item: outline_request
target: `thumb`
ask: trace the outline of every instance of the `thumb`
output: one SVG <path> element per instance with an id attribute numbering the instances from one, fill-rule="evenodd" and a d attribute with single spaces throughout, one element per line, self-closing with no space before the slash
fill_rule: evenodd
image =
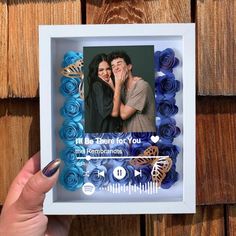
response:
<path id="1" fill-rule="evenodd" d="M 17 201 L 17 205 L 19 210 L 23 210 L 22 211 L 27 213 L 41 211 L 43 207 L 43 202 L 45 197 L 45 193 L 49 191 L 53 186 L 56 182 L 59 174 L 60 161 L 59 159 L 55 159 L 46 166 L 43 170 L 38 172 L 30 178 L 24 187 Z"/>

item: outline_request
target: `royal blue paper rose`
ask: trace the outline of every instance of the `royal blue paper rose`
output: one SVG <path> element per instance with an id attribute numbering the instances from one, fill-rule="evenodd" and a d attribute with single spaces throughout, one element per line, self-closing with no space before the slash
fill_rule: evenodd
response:
<path id="1" fill-rule="evenodd" d="M 162 51 L 159 51 L 155 52 L 154 57 L 155 69 L 158 71 L 160 71 L 166 74 L 167 73 L 172 72 L 174 67 L 176 67 L 179 63 L 179 62 L 178 58 L 175 57 L 175 53 L 173 49 L 169 48 L 166 49 Z"/>
<path id="2" fill-rule="evenodd" d="M 180 89 L 180 82 L 177 80 L 175 78 L 173 74 L 170 74 L 166 75 L 160 76 L 156 78 L 155 77 L 155 81 L 156 95 L 158 99 L 159 92 L 163 97 L 170 98 L 175 96 L 176 92 L 178 92 Z"/>
<path id="3" fill-rule="evenodd" d="M 113 134 L 111 133 L 86 133 L 85 138 L 87 138 L 94 141 L 94 143 L 96 143 L 98 139 L 104 139 L 102 140 L 107 139 L 111 139 L 113 138 Z"/>
<path id="4" fill-rule="evenodd" d="M 108 182 L 107 170 L 105 166 L 99 166 L 95 168 L 90 172 L 89 178 L 88 176 L 88 181 L 92 183 L 97 188 L 105 186 L 109 183 Z"/>
<path id="5" fill-rule="evenodd" d="M 175 99 L 173 98 L 169 99 L 159 100 L 156 100 L 156 106 L 157 116 L 162 118 L 164 117 L 168 117 L 173 116 L 178 113 L 178 108 L 175 104 Z"/>
<path id="6" fill-rule="evenodd" d="M 159 143 L 158 145 L 159 151 L 159 155 L 164 156 L 169 156 L 172 160 L 173 163 L 176 163 L 176 159 L 179 153 L 179 147 L 175 145 L 171 144 L 163 144 Z"/>
<path id="7" fill-rule="evenodd" d="M 115 177 L 113 172 L 116 167 L 110 168 L 109 169 L 107 173 L 108 173 L 108 176 L 110 183 L 115 184 L 119 183 L 120 184 L 125 185 L 129 184 L 129 181 L 131 185 L 132 184 L 134 183 L 134 167 L 130 165 L 124 165 L 122 166 L 125 170 L 125 174 L 124 178 L 120 179 L 118 179 Z"/>
<path id="8" fill-rule="evenodd" d="M 112 151 L 110 156 L 115 157 L 111 159 L 109 159 L 109 164 L 116 166 L 118 165 L 122 165 L 126 163 L 129 159 L 125 158 L 121 158 L 124 156 L 129 156 L 129 145 L 126 143 L 122 144 L 118 144 L 110 145 L 109 150 L 111 150 Z"/>
<path id="9" fill-rule="evenodd" d="M 157 130 L 157 133 L 160 138 L 163 142 L 172 143 L 174 138 L 175 138 L 180 134 L 180 130 L 176 125 L 176 123 L 174 119 L 170 118 L 166 118 L 166 119 L 161 120 Z"/>
<path id="10" fill-rule="evenodd" d="M 107 148 L 106 145 L 93 144 L 91 145 L 87 145 L 87 155 L 91 156 L 92 157 L 99 157 L 103 156 L 101 157 L 107 156 L 107 150 L 106 152 Z"/>
<path id="11" fill-rule="evenodd" d="M 68 145 L 71 146 L 75 144 L 76 137 L 77 138 L 81 138 L 83 135 L 84 129 L 82 124 L 78 122 L 75 122 L 70 120 L 66 120 L 63 124 L 60 130 L 60 136 L 63 141 Z"/>
<path id="12" fill-rule="evenodd" d="M 75 78 L 71 78 L 63 77 L 62 76 L 61 81 L 60 91 L 63 96 L 70 96 L 70 97 L 72 96 L 76 98 L 80 97 L 79 96 L 79 88 L 80 80 Z"/>
<path id="13" fill-rule="evenodd" d="M 65 167 L 62 171 L 60 175 L 60 182 L 67 190 L 74 191 L 82 187 L 84 183 L 84 175 L 83 177 L 84 172 L 82 168 L 80 167 L 69 167 L 71 168 Z"/>
<path id="14" fill-rule="evenodd" d="M 144 141 L 151 142 L 151 136 L 155 133 L 149 132 L 133 132 L 132 134 L 132 138 L 135 139 L 139 139 L 143 142 Z"/>
<path id="15" fill-rule="evenodd" d="M 79 52 L 72 51 L 68 51 L 64 56 L 64 59 L 61 66 L 64 67 L 62 68 L 69 66 L 67 65 L 73 64 L 78 60 L 83 59 L 83 54 Z"/>
<path id="16" fill-rule="evenodd" d="M 133 156 L 139 156 L 137 155 L 143 154 L 143 152 L 149 147 L 153 145 L 149 142 L 144 142 L 146 141 L 142 142 L 141 144 L 132 144 L 130 148 L 130 155 Z"/>
<path id="17" fill-rule="evenodd" d="M 64 161 L 65 165 L 70 166 L 75 165 L 82 166 L 84 164 L 84 160 L 82 159 L 80 159 L 82 151 L 84 154 L 85 152 L 85 148 L 82 146 L 77 146 L 75 147 L 67 148 L 61 152 L 61 159 Z M 79 152 L 79 153 L 76 152 L 80 151 Z"/>
<path id="18" fill-rule="evenodd" d="M 112 138 L 117 139 L 117 138 L 120 139 L 126 140 L 128 143 L 128 138 L 132 137 L 131 136 L 131 133 L 113 133 L 112 136 Z"/>
<path id="19" fill-rule="evenodd" d="M 72 98 L 67 99 L 64 105 L 61 109 L 61 114 L 67 119 L 72 119 L 76 122 L 78 122 L 82 119 L 83 115 L 83 103 L 82 99 L 78 98 L 70 97 Z"/>
<path id="20" fill-rule="evenodd" d="M 87 155 L 92 157 L 89 161 L 92 165 L 97 166 L 103 165 L 107 163 L 108 161 L 106 157 L 107 155 L 108 157 L 108 151 L 109 151 L 106 146 L 107 145 L 92 144 L 94 145 L 88 145 L 87 150 Z"/>
<path id="21" fill-rule="evenodd" d="M 129 145 L 126 143 L 122 144 L 113 144 L 109 145 L 109 150 L 113 151 L 110 153 L 112 153 L 111 155 L 112 157 L 116 157 L 129 156 Z"/>
<path id="22" fill-rule="evenodd" d="M 147 165 L 142 167 L 136 169 L 136 170 L 141 173 L 140 174 L 135 176 L 134 178 L 134 182 L 137 186 L 144 185 L 151 181 L 152 181 L 151 170 L 152 172 L 152 167 L 149 165 Z"/>
<path id="23" fill-rule="evenodd" d="M 170 188 L 176 181 L 177 183 L 178 177 L 178 172 L 176 170 L 175 164 L 174 166 L 173 164 L 170 170 L 166 175 L 165 179 L 163 180 L 161 184 L 161 188 L 166 189 Z"/>

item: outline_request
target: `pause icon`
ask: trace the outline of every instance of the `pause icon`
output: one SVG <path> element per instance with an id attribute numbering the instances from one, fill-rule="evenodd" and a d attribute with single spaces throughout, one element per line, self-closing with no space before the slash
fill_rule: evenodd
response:
<path id="1" fill-rule="evenodd" d="M 119 180 L 123 179 L 126 175 L 126 171 L 123 167 L 119 166 L 117 167 L 113 170 L 113 174 L 115 178 Z"/>

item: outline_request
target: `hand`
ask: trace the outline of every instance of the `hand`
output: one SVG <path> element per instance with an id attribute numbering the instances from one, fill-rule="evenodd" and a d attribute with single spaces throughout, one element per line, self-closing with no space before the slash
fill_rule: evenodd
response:
<path id="1" fill-rule="evenodd" d="M 115 73 L 114 73 L 116 85 L 123 85 L 128 77 L 128 69 L 123 69 L 119 71 Z"/>
<path id="2" fill-rule="evenodd" d="M 4 204 L 0 218 L 0 235 L 12 236 L 19 235 L 30 236 L 53 235 L 57 236 L 68 235 L 70 224 L 72 220 L 71 216 L 47 216 L 43 214 L 43 202 L 45 197 L 45 193 L 51 189 L 56 182 L 59 172 L 60 160 L 55 160 L 47 165 L 42 171 L 39 171 L 40 167 L 40 159 L 39 152 L 30 158 L 14 180 L 10 188 Z"/>

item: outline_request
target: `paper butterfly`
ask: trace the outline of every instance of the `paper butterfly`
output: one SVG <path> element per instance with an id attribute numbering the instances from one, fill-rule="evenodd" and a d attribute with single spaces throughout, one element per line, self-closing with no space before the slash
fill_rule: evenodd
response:
<path id="1" fill-rule="evenodd" d="M 66 67 L 62 69 L 61 74 L 66 77 L 73 78 L 80 78 L 81 82 L 80 80 L 79 91 L 81 99 L 82 98 L 84 98 L 84 77 L 83 68 L 84 64 L 83 59 L 79 59 L 81 60 L 77 60 L 74 64 L 71 64 Z"/>
<path id="2" fill-rule="evenodd" d="M 130 160 L 130 164 L 134 166 L 140 166 L 149 164 L 152 165 L 152 169 L 151 173 L 153 182 L 157 183 L 159 187 L 161 184 L 161 183 L 165 177 L 167 172 L 169 171 L 172 165 L 172 161 L 170 157 L 168 156 L 157 156 L 159 152 L 158 147 L 156 146 L 150 146 L 142 154 L 138 155 L 143 157 L 141 158 L 134 158 Z M 147 156 L 156 156 L 156 158 L 152 158 Z"/>

